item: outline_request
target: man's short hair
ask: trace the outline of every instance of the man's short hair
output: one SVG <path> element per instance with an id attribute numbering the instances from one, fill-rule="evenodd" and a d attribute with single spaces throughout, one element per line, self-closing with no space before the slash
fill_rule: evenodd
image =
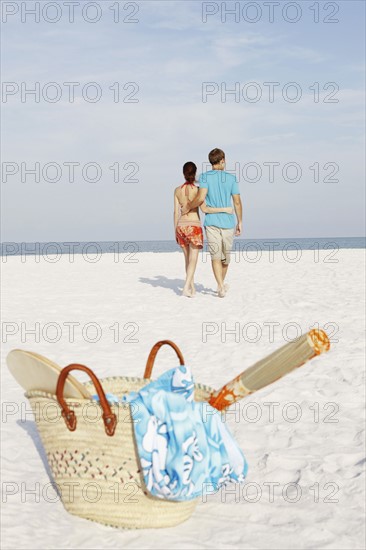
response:
<path id="1" fill-rule="evenodd" d="M 221 160 L 225 159 L 225 152 L 218 148 L 214 148 L 209 154 L 208 157 L 211 164 L 211 165 L 215 165 L 219 163 Z"/>

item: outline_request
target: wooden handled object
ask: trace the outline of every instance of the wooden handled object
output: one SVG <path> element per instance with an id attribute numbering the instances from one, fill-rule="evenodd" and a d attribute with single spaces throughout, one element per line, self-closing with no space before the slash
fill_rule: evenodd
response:
<path id="1" fill-rule="evenodd" d="M 219 390 L 212 394 L 209 403 L 215 408 L 219 410 L 223 410 L 246 396 L 272 383 L 297 368 L 303 365 L 316 356 L 329 350 L 330 344 L 327 334 L 322 330 L 313 329 L 303 335 L 295 341 L 289 343 L 275 351 L 271 354 L 253 365 Z"/>

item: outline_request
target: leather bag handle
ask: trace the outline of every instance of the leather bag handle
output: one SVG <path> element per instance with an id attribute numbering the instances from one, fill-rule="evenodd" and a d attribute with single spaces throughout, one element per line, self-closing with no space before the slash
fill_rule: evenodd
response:
<path id="1" fill-rule="evenodd" d="M 163 340 L 157 342 L 152 348 L 148 357 L 144 374 L 144 378 L 147 379 L 151 378 L 152 371 L 154 364 L 156 356 L 160 348 L 164 345 L 168 345 L 173 348 L 180 362 L 180 365 L 184 365 L 184 360 L 183 355 L 178 346 L 173 342 L 169 340 Z"/>
<path id="2" fill-rule="evenodd" d="M 68 406 L 63 396 L 63 392 L 66 379 L 70 371 L 75 370 L 85 371 L 91 379 L 97 392 L 103 412 L 102 416 L 106 432 L 108 436 L 113 436 L 114 434 L 117 422 L 117 416 L 112 412 L 99 379 L 97 377 L 91 369 L 81 364 L 70 364 L 62 369 L 58 378 L 56 390 L 56 396 L 59 404 L 62 410 L 62 415 L 65 421 L 67 428 L 71 431 L 75 431 L 77 423 L 77 420 L 74 412 Z"/>

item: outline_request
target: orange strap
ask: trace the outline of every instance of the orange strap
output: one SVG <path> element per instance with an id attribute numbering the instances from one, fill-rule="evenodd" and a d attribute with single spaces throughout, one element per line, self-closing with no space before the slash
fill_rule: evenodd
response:
<path id="1" fill-rule="evenodd" d="M 185 194 L 188 198 L 189 196 L 189 191 L 188 186 L 191 185 L 194 187 L 196 187 L 194 183 L 192 182 L 184 182 L 186 183 L 182 184 L 181 188 L 183 189 L 185 186 Z"/>

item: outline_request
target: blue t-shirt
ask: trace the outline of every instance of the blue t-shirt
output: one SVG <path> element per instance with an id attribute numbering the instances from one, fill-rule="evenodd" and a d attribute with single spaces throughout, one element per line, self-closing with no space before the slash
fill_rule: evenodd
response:
<path id="1" fill-rule="evenodd" d="M 234 175 L 222 170 L 210 170 L 200 175 L 199 184 L 200 188 L 207 188 L 206 202 L 207 206 L 218 208 L 223 207 L 232 207 L 231 195 L 240 194 L 240 193 L 237 181 Z M 204 226 L 214 226 L 222 228 L 234 228 L 236 224 L 234 214 L 222 213 L 205 214 Z"/>

